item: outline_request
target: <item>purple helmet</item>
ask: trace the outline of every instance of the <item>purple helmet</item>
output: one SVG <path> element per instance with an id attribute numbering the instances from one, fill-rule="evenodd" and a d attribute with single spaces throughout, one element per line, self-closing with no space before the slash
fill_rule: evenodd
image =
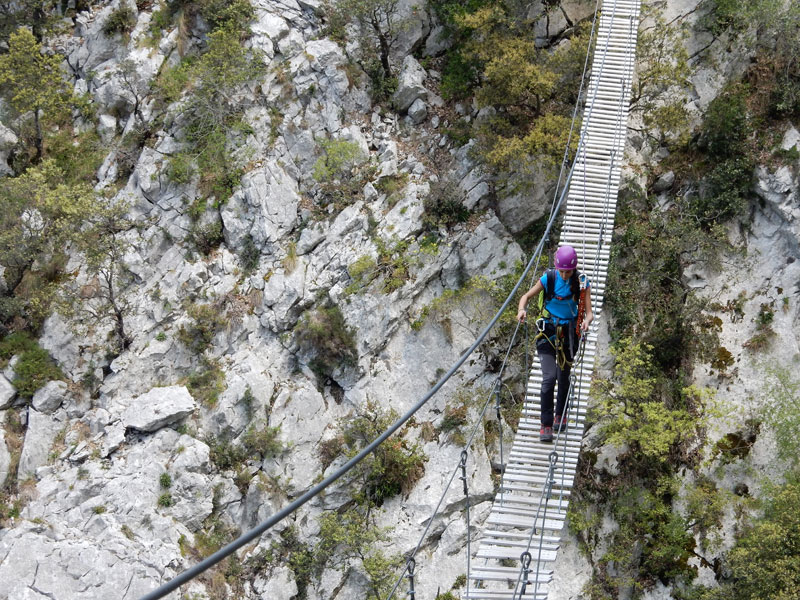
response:
<path id="1" fill-rule="evenodd" d="M 559 247 L 555 254 L 554 262 L 556 269 L 568 270 L 575 269 L 577 266 L 578 259 L 576 250 L 571 246 L 565 245 L 560 247 Z"/>

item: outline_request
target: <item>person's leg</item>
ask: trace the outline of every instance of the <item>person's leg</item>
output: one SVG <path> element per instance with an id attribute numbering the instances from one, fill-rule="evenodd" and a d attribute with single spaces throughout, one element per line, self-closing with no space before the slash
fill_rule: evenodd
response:
<path id="1" fill-rule="evenodd" d="M 571 370 L 571 364 L 575 357 L 580 343 L 580 340 L 575 331 L 572 322 L 568 327 L 564 340 L 565 345 L 564 350 L 566 360 L 570 363 L 562 369 L 558 369 L 556 377 L 557 383 L 557 394 L 555 414 L 559 421 L 562 419 L 565 414 L 569 390 L 569 378 Z"/>
<path id="2" fill-rule="evenodd" d="M 559 417 L 563 417 L 565 413 L 569 389 L 569 380 L 571 369 L 568 365 L 561 369 L 557 369 L 557 394 L 555 414 Z"/>
<path id="3" fill-rule="evenodd" d="M 537 349 L 540 361 L 542 376 L 542 381 L 540 395 L 541 425 L 545 427 L 552 427 L 553 422 L 554 389 L 556 384 L 557 370 L 555 351 L 549 343 L 538 345 Z"/>

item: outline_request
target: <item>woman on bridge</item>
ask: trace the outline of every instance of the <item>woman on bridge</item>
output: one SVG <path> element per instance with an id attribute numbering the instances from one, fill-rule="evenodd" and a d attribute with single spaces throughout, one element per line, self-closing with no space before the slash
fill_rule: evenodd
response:
<path id="1" fill-rule="evenodd" d="M 573 246 L 565 245 L 558 248 L 555 255 L 555 268 L 547 270 L 532 288 L 520 299 L 517 320 L 524 323 L 527 316 L 526 307 L 530 299 L 542 295 L 541 314 L 536 323 L 539 332 L 536 337 L 537 352 L 541 362 L 542 382 L 540 394 L 541 410 L 540 442 L 552 442 L 554 429 L 559 432 L 567 429 L 565 412 L 569 386 L 569 376 L 573 360 L 577 354 L 581 338 L 587 331 L 593 319 L 589 280 L 577 271 L 578 255 Z M 558 389 L 554 415 L 554 389 L 557 381 Z"/>

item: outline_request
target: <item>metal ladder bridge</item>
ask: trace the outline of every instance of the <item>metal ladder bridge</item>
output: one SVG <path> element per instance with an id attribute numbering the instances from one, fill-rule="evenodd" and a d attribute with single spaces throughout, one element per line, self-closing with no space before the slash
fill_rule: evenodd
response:
<path id="1" fill-rule="evenodd" d="M 506 463 L 501 486 L 480 536 L 478 554 L 473 558 L 468 591 L 463 597 L 473 600 L 546 600 L 553 575 L 553 566 L 559 546 L 582 440 L 588 396 L 598 334 L 592 330 L 584 340 L 584 359 L 573 370 L 573 388 L 568 412 L 569 428 L 557 436 L 553 444 L 539 443 L 539 392 L 541 373 L 536 359 L 529 377 L 522 415 L 510 454 Z M 573 245 L 579 251 L 581 271 L 590 277 L 595 318 L 601 315 L 626 133 L 640 11 L 640 0 L 604 0 L 598 21 L 595 50 L 574 169 L 569 185 L 560 243 Z"/>

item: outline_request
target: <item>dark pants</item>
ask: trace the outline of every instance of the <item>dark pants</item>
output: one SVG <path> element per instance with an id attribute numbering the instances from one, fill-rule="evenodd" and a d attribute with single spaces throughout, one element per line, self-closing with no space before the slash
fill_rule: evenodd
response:
<path id="1" fill-rule="evenodd" d="M 537 343 L 537 350 L 540 361 L 542 376 L 542 382 L 540 394 L 541 424 L 546 427 L 552 427 L 554 420 L 554 391 L 557 382 L 558 388 L 555 409 L 555 415 L 564 416 L 569 388 L 570 364 L 566 364 L 563 368 L 559 368 L 556 356 L 556 350 L 548 339 L 540 339 Z M 565 357 L 571 363 L 578 349 L 579 340 L 574 331 L 574 323 L 564 326 L 565 336 L 558 341 L 563 344 Z M 554 341 L 555 327 L 548 324 L 544 333 Z"/>

